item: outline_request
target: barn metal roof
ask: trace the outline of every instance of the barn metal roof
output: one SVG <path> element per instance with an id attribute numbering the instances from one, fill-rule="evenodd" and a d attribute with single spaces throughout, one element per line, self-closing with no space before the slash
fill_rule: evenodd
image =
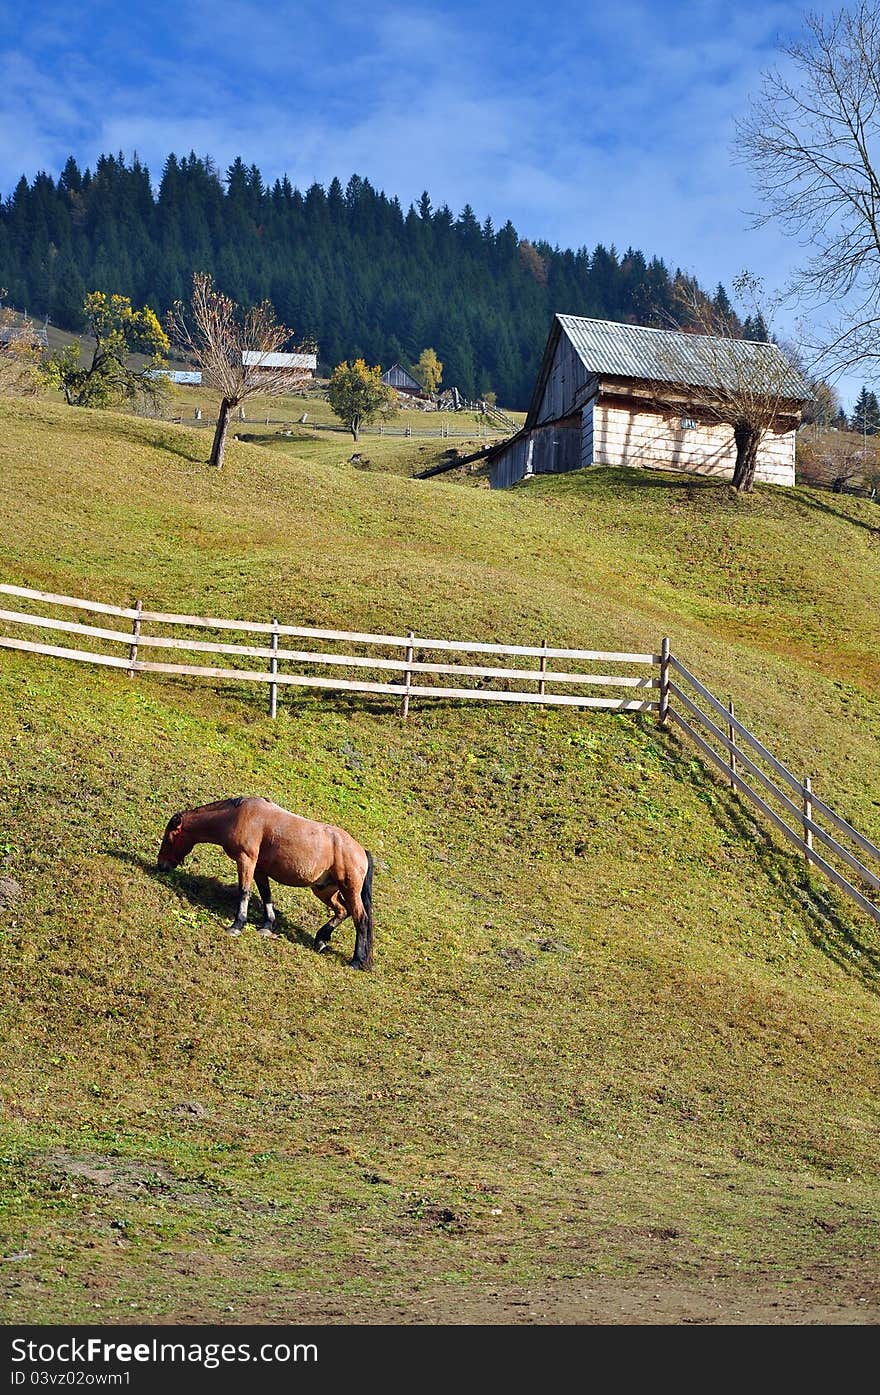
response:
<path id="1" fill-rule="evenodd" d="M 317 363 L 317 356 L 313 353 L 296 353 L 245 351 L 242 355 L 242 364 L 247 367 L 251 366 L 265 368 L 287 368 L 316 369 Z"/>
<path id="2" fill-rule="evenodd" d="M 749 385 L 759 388 L 763 369 L 766 373 L 767 389 L 793 401 L 810 401 L 813 393 L 802 377 L 776 344 L 665 330 L 557 313 L 556 319 L 573 346 L 587 371 L 592 374 L 680 384 L 695 387 L 735 387 L 743 382 L 742 371 L 747 369 Z"/>

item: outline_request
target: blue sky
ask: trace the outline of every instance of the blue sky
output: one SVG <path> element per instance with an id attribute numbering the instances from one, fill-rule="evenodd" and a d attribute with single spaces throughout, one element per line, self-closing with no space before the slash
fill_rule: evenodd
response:
<path id="1" fill-rule="evenodd" d="M 456 212 L 467 202 L 498 226 L 509 217 L 522 235 L 567 245 L 631 244 L 696 274 L 704 285 L 730 281 L 744 267 L 762 277 L 769 292 L 780 289 L 801 251 L 774 228 L 751 227 L 755 201 L 748 174 L 730 155 L 735 122 L 777 54 L 779 40 L 799 33 L 805 5 L 779 0 L 618 0 L 613 4 L 473 0 L 469 3 L 292 3 L 288 0 L 147 0 L 128 6 L 94 0 L 81 7 L 40 0 L 13 6 L 6 0 L 0 18 L 0 193 L 6 197 L 22 173 L 58 172 L 70 152 L 85 166 L 103 151 L 137 152 L 157 178 L 167 152 L 212 154 L 222 168 L 238 153 L 270 179 L 284 171 L 301 187 L 358 172 L 407 204 L 425 189 Z M 840 383 L 845 400 L 859 384 Z"/>

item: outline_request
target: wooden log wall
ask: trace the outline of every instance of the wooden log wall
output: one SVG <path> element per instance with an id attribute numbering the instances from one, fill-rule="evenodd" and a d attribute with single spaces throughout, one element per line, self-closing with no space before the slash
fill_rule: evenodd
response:
<path id="1" fill-rule="evenodd" d="M 491 470 L 491 484 L 493 488 L 506 487 L 527 476 L 542 474 L 568 472 L 581 466 L 582 449 L 581 417 L 576 415 L 562 421 L 534 428 L 531 432 L 515 438 L 493 459 Z"/>
<path id="2" fill-rule="evenodd" d="M 599 397 L 591 409 L 592 463 L 678 469 L 727 478 L 732 476 L 736 454 L 732 427 L 700 420 L 686 429 L 681 425 L 687 413 L 664 415 L 654 410 Z M 759 448 L 756 480 L 765 483 L 794 485 L 795 433 L 793 429 L 782 433 L 768 432 Z"/>
<path id="3" fill-rule="evenodd" d="M 535 422 L 540 424 L 561 419 L 571 413 L 576 396 L 587 382 L 588 374 L 573 345 L 566 335 L 561 334 L 536 413 Z"/>

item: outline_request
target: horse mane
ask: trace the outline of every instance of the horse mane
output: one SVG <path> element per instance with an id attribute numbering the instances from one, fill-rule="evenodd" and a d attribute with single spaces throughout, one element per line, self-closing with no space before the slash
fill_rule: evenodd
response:
<path id="1" fill-rule="evenodd" d="M 193 815 L 220 812 L 238 808 L 252 796 L 241 795 L 217 800 L 204 805 L 191 807 L 174 815 L 168 826 L 168 832 L 181 825 L 184 816 L 189 817 Z"/>
<path id="2" fill-rule="evenodd" d="M 207 811 L 222 810 L 230 808 L 238 808 L 250 796 L 236 796 L 215 801 L 199 807 L 199 811 Z"/>

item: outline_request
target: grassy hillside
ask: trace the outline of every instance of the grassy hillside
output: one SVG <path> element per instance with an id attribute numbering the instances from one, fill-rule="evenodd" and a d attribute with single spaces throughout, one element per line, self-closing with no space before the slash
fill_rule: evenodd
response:
<path id="1" fill-rule="evenodd" d="M 0 652 L 0 875 L 21 888 L 0 916 L 0 1281 L 7 1320 L 352 1321 L 878 1321 L 878 933 L 858 912 L 806 873 L 694 759 L 647 717 L 417 705 L 407 725 L 380 701 L 284 694 L 277 722 L 264 715 L 265 694 L 99 672 Z M 721 486 L 680 476 L 596 469 L 498 494 L 388 473 L 393 443 L 369 441 L 378 469 L 353 469 L 350 443 L 288 441 L 272 450 L 233 441 L 223 473 L 206 467 L 206 433 L 105 413 L 0 403 L 3 580 L 181 611 L 502 640 L 652 650 L 663 634 L 774 750 L 874 838 L 880 837 L 880 508 L 797 488 L 733 500 Z M 176 874 L 157 874 L 154 859 L 166 817 L 180 806 L 247 791 L 346 826 L 376 852 L 377 968 L 371 976 L 349 971 L 347 926 L 334 957 L 311 952 L 320 906 L 307 892 L 278 891 L 285 937 L 227 939 L 234 867 L 217 849 L 201 848 Z"/>

